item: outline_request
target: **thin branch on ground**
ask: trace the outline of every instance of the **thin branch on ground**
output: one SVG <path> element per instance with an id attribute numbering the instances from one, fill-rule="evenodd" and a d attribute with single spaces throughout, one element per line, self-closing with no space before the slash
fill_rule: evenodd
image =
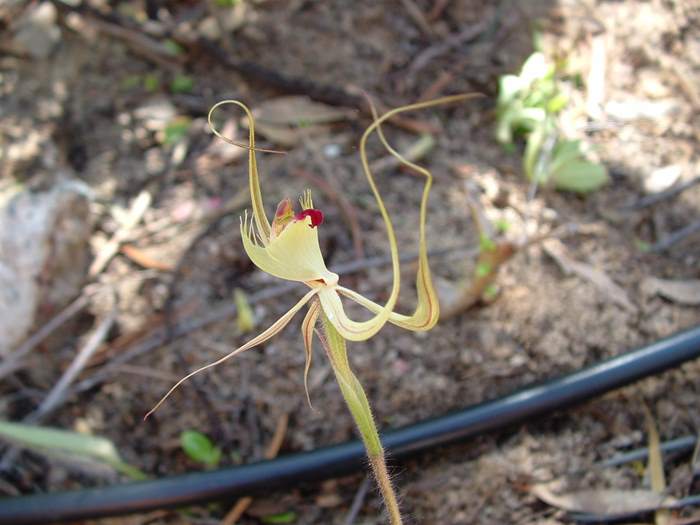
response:
<path id="1" fill-rule="evenodd" d="M 664 238 L 652 245 L 649 249 L 652 252 L 661 252 L 669 249 L 674 245 L 695 233 L 700 231 L 700 220 L 698 220 L 665 236 Z"/>
<path id="2" fill-rule="evenodd" d="M 662 201 L 673 197 L 690 188 L 695 185 L 700 183 L 700 176 L 697 176 L 689 180 L 675 185 L 663 191 L 646 196 L 631 204 L 622 209 L 632 211 L 637 210 L 656 204 Z"/>
<path id="3" fill-rule="evenodd" d="M 85 308 L 89 302 L 89 298 L 92 292 L 84 290 L 82 294 L 43 326 L 35 333 L 27 339 L 12 353 L 0 364 L 0 379 L 1 379 L 21 368 L 22 368 L 22 359 L 40 344 L 55 331 Z"/>
<path id="4" fill-rule="evenodd" d="M 131 230 L 139 223 L 150 206 L 152 198 L 149 192 L 142 191 L 134 200 L 121 225 L 106 244 L 99 250 L 88 271 L 88 275 L 93 278 L 101 272 L 119 251 L 121 245 L 127 238 Z"/>
<path id="5" fill-rule="evenodd" d="M 33 414 L 27 417 L 27 422 L 35 422 L 40 420 L 53 411 L 65 401 L 67 391 L 70 385 L 85 367 L 91 357 L 105 340 L 117 317 L 118 310 L 116 306 L 116 301 L 113 297 L 113 305 L 111 311 L 100 322 L 96 327 L 83 346 L 77 353 L 74 359 L 44 400 Z"/>
<path id="6" fill-rule="evenodd" d="M 494 22 L 494 16 L 489 17 L 485 17 L 475 24 L 466 27 L 457 33 L 451 35 L 442 41 L 429 47 L 417 55 L 408 68 L 408 75 L 414 77 L 431 62 L 442 55 L 447 53 L 453 49 L 462 45 L 472 42 L 481 36 Z"/>
<path id="7" fill-rule="evenodd" d="M 363 505 L 371 483 L 372 478 L 369 476 L 365 476 L 354 497 L 350 508 L 342 525 L 353 525 Z"/>
<path id="8" fill-rule="evenodd" d="M 118 310 L 116 304 L 116 299 L 112 292 L 112 308 L 109 314 L 99 322 L 71 363 L 36 410 L 24 418 L 24 423 L 38 423 L 57 408 L 62 405 L 68 396 L 70 385 L 85 367 L 91 357 L 105 340 L 117 317 Z M 0 462 L 0 471 L 6 471 L 14 461 L 19 452 L 19 448 L 11 447 L 5 453 Z"/>
<path id="9" fill-rule="evenodd" d="M 428 22 L 426 17 L 414 0 L 400 0 L 404 8 L 417 27 L 428 37 L 435 37 L 435 32 Z"/>
<path id="10" fill-rule="evenodd" d="M 264 454 L 264 458 L 268 460 L 274 459 L 279 452 L 284 441 L 288 425 L 288 415 L 285 413 L 278 419 L 274 434 Z M 239 499 L 222 521 L 220 525 L 234 525 L 242 516 L 253 501 L 253 497 L 245 497 Z"/>

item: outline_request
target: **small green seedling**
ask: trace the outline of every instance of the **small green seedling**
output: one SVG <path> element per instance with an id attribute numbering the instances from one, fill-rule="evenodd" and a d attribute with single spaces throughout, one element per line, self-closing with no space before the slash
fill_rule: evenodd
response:
<path id="1" fill-rule="evenodd" d="M 165 127 L 162 140 L 164 145 L 171 146 L 179 142 L 186 136 L 191 124 L 191 119 L 187 117 L 178 117 L 172 121 Z"/>
<path id="2" fill-rule="evenodd" d="M 172 93 L 180 94 L 181 93 L 190 93 L 194 88 L 194 79 L 187 75 L 181 74 L 177 74 L 172 80 L 170 84 L 170 89 Z"/>
<path id="3" fill-rule="evenodd" d="M 267 516 L 261 518 L 263 523 L 268 524 L 285 524 L 294 523 L 297 519 L 296 513 L 290 511 Z"/>
<path id="4" fill-rule="evenodd" d="M 244 291 L 236 287 L 234 290 L 234 301 L 237 311 L 237 324 L 238 330 L 242 333 L 246 333 L 250 332 L 255 328 L 256 324 L 255 316 L 247 297 Z"/>
<path id="5" fill-rule="evenodd" d="M 194 461 L 204 464 L 207 468 L 216 468 L 221 460 L 222 452 L 206 435 L 200 432 L 192 430 L 188 430 L 181 433 L 180 439 L 181 447 L 188 457 Z"/>
<path id="6" fill-rule="evenodd" d="M 540 185 L 549 185 L 560 190 L 584 193 L 595 191 L 607 183 L 609 179 L 606 169 L 601 164 L 590 161 L 585 154 L 583 144 L 579 141 L 562 138 L 555 117 L 567 106 L 568 98 L 560 88 L 560 80 L 556 65 L 548 62 L 543 52 L 535 52 L 525 62 L 519 75 L 505 75 L 500 78 L 497 106 L 497 116 L 496 139 L 510 151 L 515 151 L 515 138 L 520 135 L 526 139 L 526 145 L 523 160 L 523 171 L 529 180 Z"/>
<path id="7" fill-rule="evenodd" d="M 182 47 L 178 43 L 171 39 L 166 39 L 163 43 L 164 48 L 171 54 L 175 56 L 181 55 L 184 51 Z"/>
<path id="8" fill-rule="evenodd" d="M 160 77 L 156 74 L 148 74 L 143 77 L 143 83 L 144 89 L 150 93 L 157 91 L 160 87 Z"/>

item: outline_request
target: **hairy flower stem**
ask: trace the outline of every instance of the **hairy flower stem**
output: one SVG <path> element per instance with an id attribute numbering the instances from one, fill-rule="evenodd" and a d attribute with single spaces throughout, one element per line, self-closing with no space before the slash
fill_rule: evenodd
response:
<path id="1" fill-rule="evenodd" d="M 365 446 L 372 469 L 389 514 L 391 525 L 401 525 L 402 521 L 395 493 L 386 466 L 384 452 L 366 395 L 359 381 L 352 371 L 347 357 L 346 342 L 323 312 L 321 316 L 325 335 L 323 339 L 324 345 L 343 396 L 353 417 Z"/>

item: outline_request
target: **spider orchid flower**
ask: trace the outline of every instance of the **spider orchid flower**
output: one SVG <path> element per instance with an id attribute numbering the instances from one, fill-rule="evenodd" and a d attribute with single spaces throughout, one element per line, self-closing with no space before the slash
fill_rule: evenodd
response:
<path id="1" fill-rule="evenodd" d="M 240 228 L 244 248 L 251 261 L 260 269 L 276 277 L 305 284 L 310 289 L 297 303 L 262 333 L 227 355 L 188 374 L 175 384 L 147 415 L 155 411 L 175 389 L 195 374 L 218 365 L 235 356 L 268 340 L 280 332 L 305 305 L 309 305 L 308 312 L 301 325 L 306 353 L 304 377 L 305 387 L 312 354 L 312 337 L 319 315 L 323 315 L 343 339 L 361 342 L 373 336 L 388 322 L 412 331 L 427 331 L 436 324 L 439 314 L 439 305 L 428 262 L 426 240 L 426 211 L 432 178 L 429 171 L 407 160 L 388 144 L 379 126 L 397 113 L 463 100 L 471 95 L 457 95 L 396 108 L 378 118 L 373 108 L 374 121 L 366 130 L 361 138 L 359 150 L 363 169 L 375 198 L 386 228 L 392 263 L 393 279 L 389 296 L 383 306 L 340 284 L 338 275 L 328 270 L 321 253 L 318 234 L 324 218 L 322 211 L 315 208 L 309 190 L 300 199 L 301 210 L 296 212 L 289 198 L 279 202 L 271 224 L 265 214 L 256 157 L 255 136 L 254 117 L 246 105 L 236 100 L 225 100 L 213 106 L 209 114 L 209 123 L 212 130 L 219 138 L 248 150 L 248 179 L 252 205 L 251 217 L 247 213 L 242 217 Z M 419 214 L 419 252 L 416 282 L 418 302 L 415 311 L 408 316 L 394 311 L 400 288 L 399 254 L 393 225 L 369 167 L 366 151 L 366 142 L 374 131 L 391 154 L 425 178 Z M 249 124 L 249 145 L 238 144 L 221 135 L 211 123 L 214 110 L 226 104 L 236 105 L 246 113 Z M 369 320 L 353 321 L 346 313 L 341 300 L 341 295 L 356 302 L 374 314 Z"/>

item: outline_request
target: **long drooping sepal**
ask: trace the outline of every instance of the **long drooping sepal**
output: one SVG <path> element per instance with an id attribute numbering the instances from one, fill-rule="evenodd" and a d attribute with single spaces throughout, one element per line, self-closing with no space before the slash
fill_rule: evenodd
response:
<path id="1" fill-rule="evenodd" d="M 308 386 L 308 374 L 312 363 L 313 349 L 313 338 L 315 326 L 317 322 L 320 311 L 320 305 L 318 300 L 314 300 L 310 305 L 307 313 L 302 323 L 301 327 L 306 356 L 304 372 L 304 386 L 309 407 L 313 409 Z"/>
<path id="2" fill-rule="evenodd" d="M 255 142 L 255 129 L 254 118 L 249 108 L 241 102 L 236 100 L 224 100 L 214 105 L 209 111 L 208 118 L 209 125 L 215 135 L 225 141 L 241 147 L 248 149 L 249 155 L 249 182 L 254 220 L 262 241 L 265 246 L 269 241 L 271 232 L 270 224 L 265 214 L 259 179 L 257 164 Z M 245 112 L 249 123 L 249 144 L 247 147 L 232 141 L 221 135 L 212 124 L 212 116 L 215 110 L 220 107 L 228 104 L 232 104 L 237 106 Z"/>
<path id="3" fill-rule="evenodd" d="M 193 376 L 205 370 L 219 365 L 235 356 L 260 344 L 270 339 L 284 329 L 298 311 L 314 297 L 318 293 L 318 289 L 314 289 L 310 291 L 286 313 L 276 321 L 266 330 L 245 344 L 221 358 L 198 369 L 186 375 L 176 383 L 144 417 L 145 419 L 158 409 L 169 396 L 182 384 Z"/>

